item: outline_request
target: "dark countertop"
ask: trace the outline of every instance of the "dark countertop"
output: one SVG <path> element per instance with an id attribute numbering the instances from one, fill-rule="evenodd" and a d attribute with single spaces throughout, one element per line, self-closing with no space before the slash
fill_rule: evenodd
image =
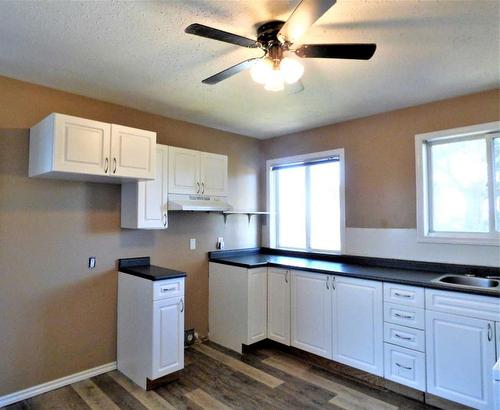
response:
<path id="1" fill-rule="evenodd" d="M 488 289 L 466 288 L 432 281 L 447 273 L 461 273 L 451 269 L 448 264 L 443 265 L 448 269 L 439 271 L 422 270 L 411 268 L 371 266 L 358 263 L 348 263 L 337 261 L 316 259 L 309 257 L 303 257 L 260 253 L 253 248 L 246 253 L 242 250 L 237 253 L 211 252 L 209 258 L 213 262 L 247 268 L 253 268 L 271 266 L 289 269 L 295 269 L 327 274 L 331 274 L 383 281 L 417 286 L 470 293 L 500 297 L 500 289 Z M 495 275 L 497 268 L 491 268 Z M 412 261 L 408 261 L 408 265 L 411 266 Z"/>
<path id="2" fill-rule="evenodd" d="M 187 276 L 185 272 L 174 270 L 153 265 L 150 264 L 150 257 L 141 257 L 139 258 L 133 258 L 119 259 L 118 267 L 120 272 L 143 278 L 148 280 L 155 281 L 184 277 Z"/>

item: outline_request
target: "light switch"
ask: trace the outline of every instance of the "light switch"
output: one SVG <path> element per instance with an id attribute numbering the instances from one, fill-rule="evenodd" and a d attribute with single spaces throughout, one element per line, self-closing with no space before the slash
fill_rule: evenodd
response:
<path id="1" fill-rule="evenodd" d="M 96 265 L 96 257 L 89 257 L 88 264 L 88 268 L 90 269 L 94 269 Z"/>
<path id="2" fill-rule="evenodd" d="M 190 241 L 189 246 L 190 244 L 190 250 L 195 250 L 196 248 L 196 238 L 191 238 Z"/>

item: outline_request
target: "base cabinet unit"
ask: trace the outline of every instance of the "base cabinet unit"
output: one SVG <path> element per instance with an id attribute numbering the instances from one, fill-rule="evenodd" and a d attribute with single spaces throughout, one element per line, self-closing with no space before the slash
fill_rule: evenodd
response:
<path id="1" fill-rule="evenodd" d="M 494 320 L 500 312 L 500 302 L 498 298 L 426 289 L 426 349 L 427 371 L 427 392 L 478 409 L 493 409 L 493 399 L 492 370 L 496 360 L 495 353 Z M 455 314 L 458 310 L 462 314 Z"/>
<path id="2" fill-rule="evenodd" d="M 286 345 L 290 346 L 290 287 L 291 277 L 290 270 L 268 267 L 268 313 L 267 328 L 268 338 Z"/>
<path id="3" fill-rule="evenodd" d="M 345 277 L 335 276 L 330 286 L 333 292 L 333 360 L 371 373 L 376 375 L 383 376 L 384 370 L 383 319 L 383 287 L 382 282 Z"/>
<path id="4" fill-rule="evenodd" d="M 123 181 L 146 180 L 155 179 L 155 157 L 156 133 L 114 124 L 110 124 L 62 114 L 54 113 L 44 119 L 30 130 L 29 176 L 101 182 L 119 183 Z"/>
<path id="5" fill-rule="evenodd" d="M 421 391 L 425 391 L 426 385 L 425 362 L 425 354 L 421 352 L 395 345 L 388 343 L 384 343 L 384 377 L 395 382 L 408 386 Z"/>
<path id="6" fill-rule="evenodd" d="M 125 273 L 119 271 L 118 284 L 117 341 L 117 369 L 146 390 L 155 381 L 182 369 L 184 365 L 184 316 L 185 312 L 184 291 L 184 278 L 179 278 L 153 281 Z"/>
<path id="7" fill-rule="evenodd" d="M 291 345 L 298 348 L 323 357 L 332 359 L 332 293 L 330 289 L 331 276 L 323 274 L 301 271 L 292 271 L 291 278 Z"/>
<path id="8" fill-rule="evenodd" d="M 156 145 L 156 176 L 154 180 L 150 181 L 131 182 L 122 184 L 121 191 L 121 227 L 132 229 L 166 229 L 168 225 L 167 203 L 168 199 L 168 147 L 163 145 Z"/>
<path id="9" fill-rule="evenodd" d="M 249 269 L 210 262 L 209 267 L 209 339 L 242 354 L 242 344 L 248 345 L 267 338 L 267 268 L 261 268 Z"/>

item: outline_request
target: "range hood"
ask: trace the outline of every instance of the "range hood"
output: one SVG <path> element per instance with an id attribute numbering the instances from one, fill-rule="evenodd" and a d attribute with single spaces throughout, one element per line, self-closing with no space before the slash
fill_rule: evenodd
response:
<path id="1" fill-rule="evenodd" d="M 203 195 L 191 195 L 169 194 L 168 199 L 168 211 L 202 211 L 206 212 L 213 211 L 228 211 L 233 209 L 227 202 L 225 197 L 214 197 Z"/>

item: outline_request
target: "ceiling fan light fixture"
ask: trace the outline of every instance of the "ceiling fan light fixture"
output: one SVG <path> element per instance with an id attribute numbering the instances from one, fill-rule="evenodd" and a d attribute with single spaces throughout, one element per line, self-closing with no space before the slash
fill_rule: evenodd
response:
<path id="1" fill-rule="evenodd" d="M 298 81 L 302 76 L 304 72 L 304 68 L 302 64 L 296 60 L 289 57 L 285 57 L 280 63 L 280 69 L 285 82 L 288 84 L 292 84 Z"/>
<path id="2" fill-rule="evenodd" d="M 260 84 L 266 84 L 273 70 L 273 62 L 267 58 L 263 58 L 257 62 L 251 67 L 250 72 L 252 79 L 256 82 Z"/>
<path id="3" fill-rule="evenodd" d="M 284 88 L 284 81 L 283 74 L 279 68 L 280 67 L 277 67 L 272 69 L 269 75 L 265 84 L 264 89 L 268 91 L 282 91 Z"/>

